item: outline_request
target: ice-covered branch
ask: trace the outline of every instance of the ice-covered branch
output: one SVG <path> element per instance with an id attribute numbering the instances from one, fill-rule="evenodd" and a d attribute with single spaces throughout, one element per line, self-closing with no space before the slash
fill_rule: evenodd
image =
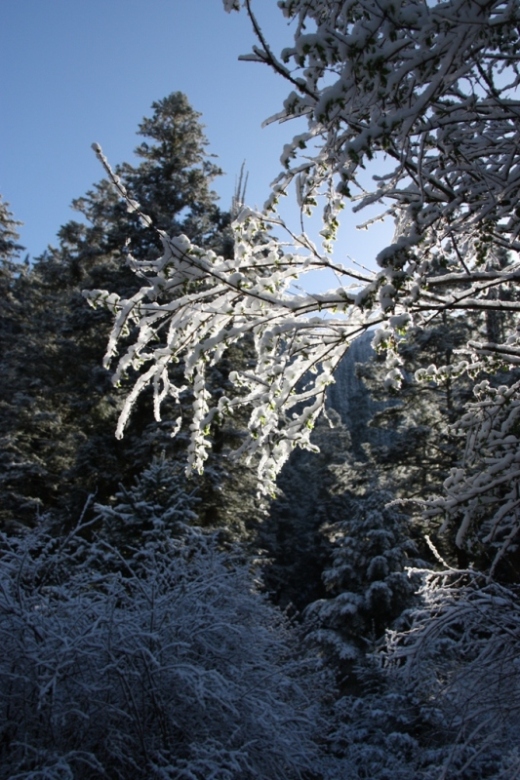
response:
<path id="1" fill-rule="evenodd" d="M 319 294 L 292 293 L 292 281 L 309 269 L 330 267 L 326 259 L 283 251 L 279 242 L 266 233 L 267 223 L 252 212 L 244 212 L 234 226 L 235 256 L 229 260 L 194 245 L 184 236 L 163 239 L 164 255 L 155 261 L 141 262 L 130 259 L 130 266 L 147 280 L 138 293 L 126 301 L 97 289 L 86 294 L 91 303 L 109 306 L 116 316 L 106 358 L 107 366 L 114 360 L 121 337 L 135 328 L 136 337 L 117 362 L 114 380 L 118 383 L 131 369 L 136 377 L 121 415 L 118 432 L 121 436 L 135 399 L 149 386 L 153 387 L 156 417 L 160 416 L 161 401 L 172 396 L 177 403 L 189 385 L 193 394 L 189 466 L 201 471 L 206 456 L 213 422 L 233 413 L 239 407 L 250 408 L 249 434 L 238 452 L 250 458 L 258 453 L 263 487 L 272 490 L 276 473 L 294 446 L 310 446 L 309 433 L 325 402 L 325 392 L 334 370 L 353 338 L 383 317 L 380 309 L 363 311 L 356 305 L 357 291 L 343 287 Z M 214 399 L 206 375 L 232 345 L 240 345 L 254 355 L 254 370 L 239 367 L 228 377 L 236 389 L 235 395 L 220 394 Z M 182 363 L 181 382 L 174 380 L 171 368 Z M 336 311 L 336 317 L 315 315 Z"/>
<path id="2" fill-rule="evenodd" d="M 351 340 L 372 325 L 386 323 L 378 343 L 395 347 L 404 332 L 446 312 L 518 312 L 519 306 L 514 291 L 519 272 L 515 251 L 520 249 L 520 213 L 516 201 L 520 182 L 518 25 L 520 8 L 513 0 L 473 3 L 462 0 L 433 4 L 418 0 L 356 0 L 341 4 L 317 0 L 283 0 L 279 5 L 285 17 L 294 23 L 293 42 L 277 56 L 262 30 L 259 5 L 224 0 L 225 11 L 246 9 L 258 42 L 250 58 L 266 65 L 288 82 L 290 92 L 277 119 L 304 118 L 308 125 L 283 147 L 281 171 L 262 214 L 245 209 L 234 224 L 234 257 L 226 260 L 184 238 L 161 235 L 164 251 L 158 260 L 129 263 L 147 282 L 127 301 L 97 290 L 88 297 L 111 308 L 116 318 L 106 362 L 113 361 L 124 337 L 132 334 L 116 364 L 116 382 L 130 372 L 134 382 L 121 418 L 120 435 L 137 395 L 152 386 L 156 416 L 168 396 L 180 406 L 192 392 L 190 467 L 203 468 L 213 425 L 242 406 L 249 410 L 249 428 L 239 452 L 249 458 L 258 457 L 264 486 L 271 491 L 276 474 L 294 446 L 310 446 L 309 432 L 324 403 L 326 389 Z M 355 210 L 381 202 L 382 214 L 395 220 L 395 239 L 374 258 L 377 269 L 371 276 L 350 271 L 328 257 L 339 227 L 339 211 L 351 202 Z M 276 212 L 276 201 L 293 186 L 301 214 L 309 214 L 324 201 L 322 231 L 326 251 L 319 251 L 308 237 L 285 227 Z M 247 357 L 217 394 L 212 391 L 210 377 L 213 368 L 232 346 L 247 350 Z M 293 287 L 309 270 L 334 270 L 341 280 L 338 289 L 300 295 Z M 146 220 L 96 146 L 96 152 L 128 208 Z M 399 387 L 401 375 L 397 356 L 386 382 Z M 471 346 L 467 366 L 484 357 Z M 498 341 L 494 350 L 508 360 Z M 286 243 L 274 237 L 285 229 Z"/>

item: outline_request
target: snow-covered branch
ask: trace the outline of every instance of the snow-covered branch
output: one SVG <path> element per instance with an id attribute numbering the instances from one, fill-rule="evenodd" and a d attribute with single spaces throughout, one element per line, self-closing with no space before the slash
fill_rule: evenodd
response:
<path id="1" fill-rule="evenodd" d="M 520 613 L 518 607 L 518 588 L 506 588 L 495 583 L 487 584 L 475 571 L 445 571 L 436 573 L 423 571 L 424 583 L 422 593 L 424 606 L 416 611 L 409 632 L 390 633 L 386 661 L 400 681 L 414 690 L 417 697 L 435 708 L 438 734 L 444 730 L 452 735 L 453 746 L 434 774 L 429 775 L 437 780 L 465 776 L 465 771 L 477 764 L 480 753 L 490 746 L 507 751 L 516 741 L 520 708 L 520 679 L 518 665 L 518 642 L 520 638 Z M 500 773 L 497 777 L 518 777 L 518 753 L 513 751 L 515 773 Z"/>
<path id="2" fill-rule="evenodd" d="M 115 380 L 132 371 L 134 384 L 122 414 L 118 434 L 122 432 L 136 398 L 148 385 L 154 388 L 156 417 L 163 399 L 171 396 L 178 404 L 189 388 L 194 394 L 189 467 L 201 470 L 206 457 L 212 425 L 241 406 L 249 408 L 249 428 L 238 454 L 259 457 L 259 472 L 265 490 L 272 491 L 276 474 L 295 445 L 309 447 L 309 433 L 324 404 L 326 388 L 351 341 L 365 329 L 385 323 L 380 343 L 395 345 L 409 326 L 421 326 L 445 311 L 517 311 L 520 307 L 511 291 L 517 283 L 520 218 L 516 195 L 520 182 L 518 23 L 520 8 L 514 1 L 469 3 L 465 0 L 433 4 L 418 0 L 353 0 L 340 4 L 324 0 L 283 0 L 279 8 L 294 25 L 294 42 L 276 56 L 261 28 L 261 10 L 250 0 L 244 4 L 259 42 L 249 58 L 270 66 L 292 89 L 277 120 L 306 117 L 308 127 L 284 146 L 281 171 L 262 214 L 245 209 L 234 224 L 234 257 L 227 260 L 180 237 L 161 236 L 165 253 L 155 261 L 129 263 L 145 282 L 138 293 L 126 301 L 100 291 L 89 294 L 91 301 L 111 307 L 116 317 L 106 362 L 113 361 L 122 338 L 132 335 L 117 363 Z M 395 239 L 374 258 L 378 269 L 371 277 L 345 268 L 328 257 L 339 227 L 339 211 L 353 199 L 354 211 L 381 202 L 383 215 L 395 220 Z M 287 229 L 276 212 L 277 200 L 294 185 L 301 214 L 310 214 L 323 199 L 323 252 L 306 236 Z M 213 395 L 208 378 L 213 367 L 234 344 L 250 350 L 243 366 L 230 375 L 230 385 Z M 294 286 L 309 270 L 334 270 L 340 281 L 338 289 L 301 295 Z M 398 388 L 401 376 L 397 355 L 386 383 Z M 128 208 L 140 214 L 139 204 L 114 181 Z M 474 344 L 468 348 L 468 366 L 481 358 Z M 183 381 L 173 380 L 172 365 L 182 365 Z M 240 2 L 224 0 L 225 11 L 240 10 Z M 365 181 L 371 172 L 375 185 L 369 190 Z M 287 242 L 273 237 L 285 229 Z M 109 171 L 99 148 L 95 150 Z"/>
<path id="3" fill-rule="evenodd" d="M 324 403 L 326 389 L 349 343 L 366 328 L 382 319 L 381 311 L 364 311 L 355 304 L 357 292 L 343 287 L 320 294 L 303 294 L 289 290 L 294 280 L 309 269 L 328 268 L 328 261 L 318 256 L 284 252 L 279 242 L 266 233 L 267 224 L 260 215 L 245 211 L 234 226 L 235 258 L 225 259 L 191 244 L 187 237 L 163 238 L 164 256 L 153 262 L 130 261 L 131 266 L 147 283 L 127 301 L 100 291 L 88 292 L 89 301 L 110 307 L 116 317 L 106 357 L 107 366 L 115 356 L 119 340 L 133 328 L 137 328 L 135 339 L 118 362 L 114 379 L 118 383 L 131 368 L 138 373 L 121 415 L 118 436 L 122 433 L 135 400 L 147 386 L 153 386 L 156 415 L 159 419 L 161 401 L 170 396 L 178 402 L 189 384 L 194 394 L 189 468 L 202 469 L 212 424 L 244 406 L 250 409 L 249 434 L 238 452 L 250 457 L 258 453 L 264 488 L 272 490 L 276 474 L 295 444 L 309 446 L 309 433 Z M 219 393 L 218 401 L 212 398 L 205 375 L 235 343 L 255 350 L 254 367 L 246 365 L 228 377 L 237 391 L 232 395 Z M 169 368 L 181 361 L 183 366 L 183 382 L 176 385 Z M 312 316 L 337 311 L 336 318 Z"/>

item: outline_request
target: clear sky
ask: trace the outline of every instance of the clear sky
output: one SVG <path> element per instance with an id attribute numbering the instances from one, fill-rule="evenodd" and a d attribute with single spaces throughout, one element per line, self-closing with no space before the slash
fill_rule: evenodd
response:
<path id="1" fill-rule="evenodd" d="M 38 256 L 54 238 L 60 226 L 75 216 L 69 205 L 104 175 L 90 147 L 93 141 L 98 141 L 112 164 L 133 161 L 133 150 L 140 141 L 135 129 L 143 117 L 151 114 L 150 105 L 174 91 L 184 91 L 194 108 L 201 113 L 210 147 L 226 175 L 214 183 L 223 209 L 229 207 L 237 175 L 243 160 L 249 173 L 247 200 L 251 206 L 261 206 L 267 197 L 270 183 L 280 170 L 279 158 L 284 144 L 299 130 L 293 123 L 261 127 L 263 120 L 278 111 L 290 88 L 264 65 L 237 61 L 239 55 L 250 51 L 255 39 L 245 13 L 225 14 L 221 0 L 1 0 L 0 51 L 1 77 L 0 86 L 0 191 L 18 220 L 24 221 L 20 238 L 31 256 Z M 274 0 L 257 0 L 253 4 L 269 41 L 277 52 L 291 43 L 292 33 Z M 363 261 L 367 234 L 361 236 L 351 228 L 347 242 L 348 253 Z"/>

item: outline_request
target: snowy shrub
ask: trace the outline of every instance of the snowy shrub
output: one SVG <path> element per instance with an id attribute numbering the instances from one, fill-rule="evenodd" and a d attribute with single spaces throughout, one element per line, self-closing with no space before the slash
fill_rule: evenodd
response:
<path id="1" fill-rule="evenodd" d="M 432 730 L 436 737 L 435 769 L 424 775 L 429 780 L 468 780 L 480 778 L 511 778 L 520 776 L 520 761 L 516 752 L 520 723 L 520 667 L 518 653 L 520 638 L 520 595 L 518 587 L 507 588 L 488 581 L 471 571 L 451 571 L 438 573 L 424 572 L 423 607 L 416 611 L 411 630 L 389 636 L 387 661 L 397 684 L 415 693 L 423 703 L 424 712 L 429 710 Z"/>
<path id="2" fill-rule="evenodd" d="M 328 735 L 328 744 L 331 760 L 330 780 L 347 777 L 351 780 L 418 780 L 418 756 L 420 747 L 417 739 L 410 735 L 417 718 L 416 701 L 406 693 L 398 694 L 386 689 L 381 680 L 377 694 L 366 694 L 362 697 L 348 696 L 340 698 L 334 707 L 335 724 Z M 336 774 L 332 770 L 334 756 Z"/>
<path id="3" fill-rule="evenodd" d="M 414 678 L 403 678 L 400 667 L 389 668 L 381 678 L 381 670 L 368 664 L 363 671 L 373 675 L 372 686 L 366 686 L 361 694 L 341 697 L 333 707 L 330 729 L 327 733 L 327 759 L 321 763 L 329 771 L 323 775 L 329 780 L 457 780 L 513 780 L 520 777 L 520 761 L 517 747 L 518 721 L 514 711 L 516 706 L 508 701 L 482 677 L 483 697 L 468 696 L 466 691 L 457 701 L 448 687 L 439 686 L 436 695 L 425 696 L 421 671 L 417 669 Z M 498 696 L 492 707 L 504 716 L 501 727 L 482 704 L 493 693 Z M 459 683 L 463 681 L 464 667 L 462 662 L 459 667 Z M 473 722 L 467 717 L 473 708 Z M 361 668 L 358 676 L 364 677 Z"/>
<path id="4" fill-rule="evenodd" d="M 291 634 L 279 616 L 253 589 L 248 569 L 197 531 L 187 531 L 184 540 L 149 535 L 147 544 L 128 558 L 101 541 L 85 541 L 77 531 L 65 539 L 53 539 L 42 527 L 19 538 L 4 538 L 0 567 L 0 779 L 166 778 L 208 780 L 299 778 L 312 763 L 315 752 L 311 739 L 317 716 L 312 700 L 312 677 L 306 676 L 306 695 L 295 681 L 302 666 L 290 660 Z"/>

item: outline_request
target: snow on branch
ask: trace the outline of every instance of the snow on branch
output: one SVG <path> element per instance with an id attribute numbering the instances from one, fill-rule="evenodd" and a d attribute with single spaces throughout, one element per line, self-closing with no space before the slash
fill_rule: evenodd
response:
<path id="1" fill-rule="evenodd" d="M 114 379 L 117 384 L 132 369 L 135 382 L 121 414 L 117 434 L 121 437 L 135 400 L 149 386 L 153 387 L 155 415 L 160 420 L 161 401 L 170 396 L 180 405 L 180 397 L 190 386 L 193 396 L 188 467 L 200 471 L 206 459 L 212 424 L 244 406 L 250 410 L 249 432 L 237 454 L 260 457 L 259 469 L 264 489 L 272 491 L 277 472 L 295 445 L 310 447 L 309 434 L 325 400 L 326 388 L 333 381 L 332 374 L 353 338 L 381 319 L 381 312 L 364 312 L 355 303 L 357 291 L 342 287 L 319 295 L 294 292 L 289 288 L 299 276 L 309 270 L 330 269 L 330 262 L 316 253 L 306 236 L 293 237 L 301 253 L 286 252 L 278 240 L 268 234 L 269 223 L 259 214 L 244 209 L 234 224 L 235 256 L 229 260 L 193 245 L 185 235 L 172 238 L 162 235 L 164 254 L 155 261 L 128 260 L 131 268 L 147 281 L 132 298 L 123 300 L 98 289 L 85 293 L 91 303 L 105 305 L 114 312 L 115 320 L 105 360 L 107 367 L 115 357 L 120 339 L 132 331 L 137 336 L 117 362 Z M 235 343 L 254 353 L 254 366 L 245 365 L 229 375 L 237 393 L 213 399 L 206 377 L 209 371 Z M 176 383 L 170 370 L 175 364 L 182 364 L 182 383 Z M 315 315 L 337 311 L 336 318 Z"/>
<path id="2" fill-rule="evenodd" d="M 92 303 L 103 303 L 114 312 L 115 322 L 107 354 L 107 366 L 125 343 L 117 359 L 115 381 L 130 373 L 133 383 L 117 431 L 121 436 L 135 400 L 148 386 L 153 388 L 156 417 L 167 396 L 179 403 L 193 392 L 189 469 L 202 470 L 210 443 L 212 426 L 242 406 L 249 410 L 248 431 L 237 453 L 258 460 L 260 480 L 266 491 L 272 491 L 277 473 L 294 446 L 310 447 L 309 433 L 324 404 L 326 389 L 350 342 L 365 329 L 384 323 L 383 344 L 392 349 L 409 327 L 423 326 L 444 312 L 519 311 L 520 303 L 512 292 L 519 278 L 520 214 L 517 195 L 520 184 L 519 5 L 512 1 L 473 3 L 462 0 L 433 4 L 418 0 L 358 0 L 338 4 L 323 0 L 281 0 L 280 10 L 294 25 L 294 41 L 276 57 L 248 0 L 242 3 L 224 0 L 225 11 L 246 9 L 258 41 L 250 58 L 267 65 L 288 82 L 290 92 L 276 120 L 304 117 L 308 125 L 283 147 L 282 171 L 261 214 L 245 208 L 234 223 L 234 258 L 226 259 L 191 243 L 185 236 L 162 237 L 163 256 L 154 261 L 128 261 L 145 282 L 137 294 L 124 300 L 103 291 L 87 293 Z M 377 202 L 395 223 L 395 239 L 374 258 L 378 271 L 362 275 L 330 260 L 342 208 L 351 201 L 356 211 Z M 293 186 L 302 215 L 309 214 L 323 201 L 323 252 L 303 233 L 290 231 L 276 213 L 276 203 Z M 243 348 L 244 361 L 230 377 L 232 390 L 213 396 L 208 377 L 213 367 L 234 344 Z M 294 285 L 310 270 L 333 270 L 339 278 L 339 288 L 313 294 L 299 294 Z M 124 191 L 97 146 L 96 151 L 129 209 L 140 213 L 138 204 Z M 479 361 L 490 348 L 474 344 L 468 345 L 467 366 Z M 401 372 L 397 353 L 386 386 L 399 388 Z M 373 188 L 367 189 L 368 174 L 373 173 Z"/>
<path id="3" fill-rule="evenodd" d="M 454 241 L 468 266 L 482 258 L 489 243 L 496 241 L 506 248 L 519 250 L 520 215 L 515 203 L 520 179 L 518 124 L 520 114 L 518 56 L 518 24 L 520 11 L 516 2 L 469 3 L 465 0 L 435 4 L 417 0 L 363 0 L 339 4 L 317 0 L 284 0 L 280 5 L 286 17 L 297 21 L 293 44 L 276 57 L 267 45 L 250 0 L 245 3 L 259 42 L 257 56 L 296 88 L 285 101 L 279 120 L 307 116 L 308 132 L 285 146 L 282 161 L 286 167 L 276 182 L 275 191 L 285 192 L 296 179 L 305 193 L 305 203 L 311 207 L 321 192 L 325 196 L 324 225 L 333 236 L 340 209 L 357 189 L 364 194 L 356 210 L 379 200 L 406 227 L 404 247 L 395 244 L 379 256 L 380 264 L 403 269 L 406 259 L 401 250 L 420 245 L 422 256 L 442 248 L 444 241 Z M 376 185 L 370 193 L 358 184 L 358 174 L 372 166 Z M 380 163 L 383 155 L 395 168 L 382 176 Z"/>
<path id="4" fill-rule="evenodd" d="M 519 587 L 509 588 L 487 582 L 473 570 L 461 571 L 448 570 L 437 573 L 421 571 L 425 581 L 422 590 L 423 606 L 413 613 L 411 629 L 404 632 L 389 632 L 386 662 L 400 681 L 413 689 L 418 697 L 436 710 L 438 730 L 444 729 L 454 737 L 453 746 L 442 765 L 437 765 L 436 780 L 446 780 L 457 765 L 457 776 L 466 776 L 464 771 L 476 763 L 482 750 L 489 746 L 507 751 L 509 745 L 515 745 L 519 724 L 520 698 L 520 678 L 518 662 L 518 643 L 520 639 Z M 512 777 L 518 774 L 500 774 L 500 777 Z M 515 750 L 516 760 L 515 765 L 518 770 L 518 756 Z"/>

